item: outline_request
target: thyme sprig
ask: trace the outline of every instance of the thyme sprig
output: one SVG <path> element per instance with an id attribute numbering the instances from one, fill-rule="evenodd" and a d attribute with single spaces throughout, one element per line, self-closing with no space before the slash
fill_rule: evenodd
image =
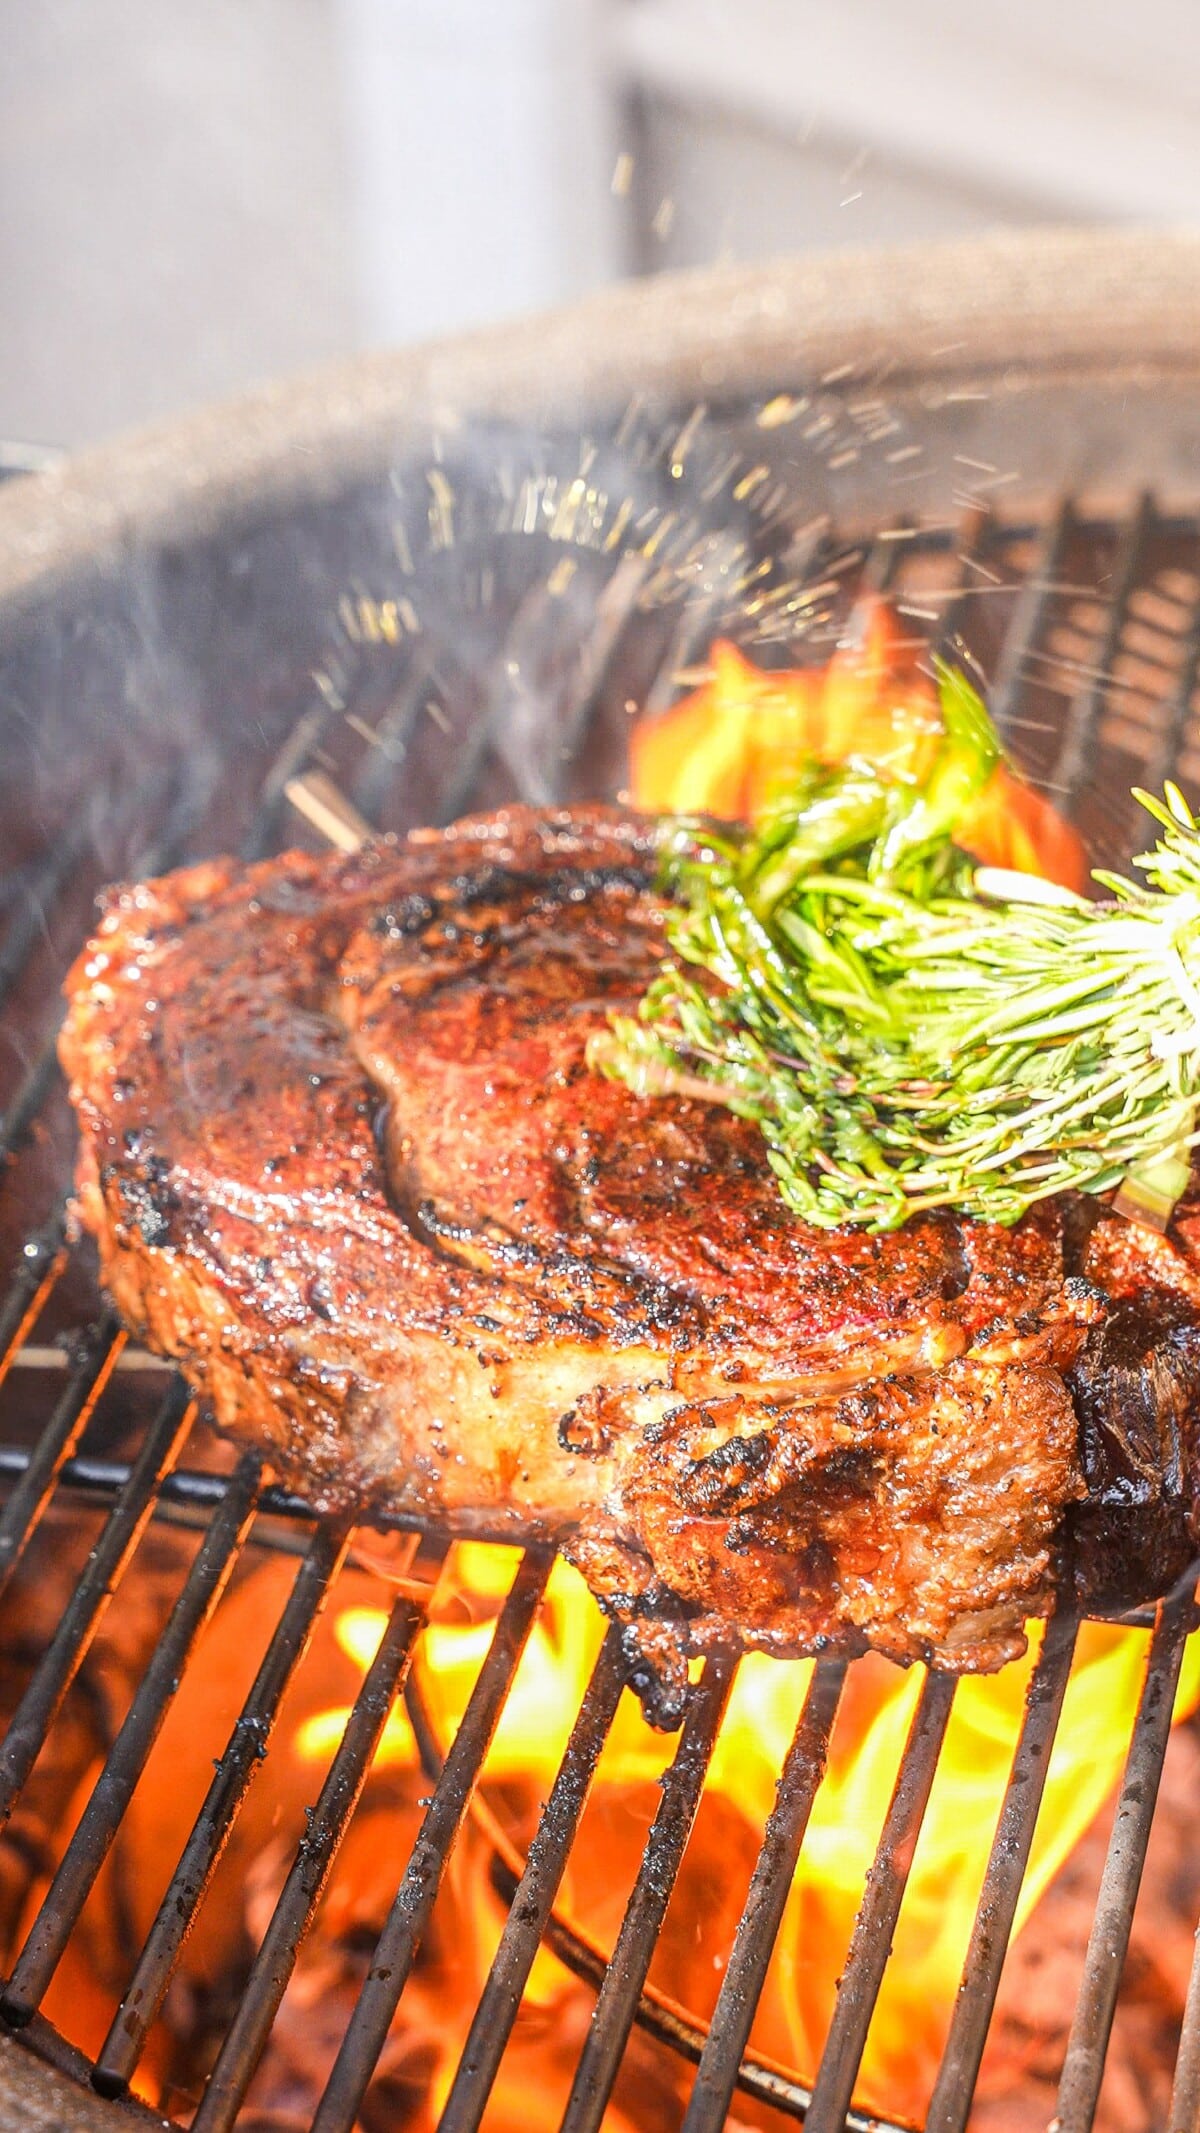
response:
<path id="1" fill-rule="evenodd" d="M 610 1033 L 593 1041 L 592 1062 L 643 1094 L 699 1094 L 759 1123 L 786 1202 L 809 1223 L 893 1230 L 919 1210 L 944 1206 L 1011 1224 L 1037 1200 L 1069 1188 L 1111 1193 L 1161 1223 L 1186 1183 L 1200 1100 L 1200 826 L 1175 785 L 1161 799 L 1135 794 L 1162 830 L 1154 849 L 1136 860 L 1143 883 L 1101 872 L 1093 878 L 1112 901 L 1092 901 L 1032 876 L 979 867 L 952 842 L 957 817 L 990 779 L 1001 749 L 981 699 L 959 671 L 938 667 L 945 739 L 922 786 L 888 784 L 863 762 L 810 770 L 767 816 L 745 831 L 678 819 L 663 826 L 662 874 L 673 901 L 667 960 L 633 1016 L 613 1015 Z"/>

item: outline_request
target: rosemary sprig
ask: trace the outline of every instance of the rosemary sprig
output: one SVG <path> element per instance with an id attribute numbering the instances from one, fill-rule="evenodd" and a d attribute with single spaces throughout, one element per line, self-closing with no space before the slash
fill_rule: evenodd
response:
<path id="1" fill-rule="evenodd" d="M 1162 830 L 1155 848 L 1135 861 L 1145 882 L 1097 874 L 1111 901 L 1095 902 L 1030 876 L 977 867 L 951 840 L 958 816 L 990 779 L 1001 749 L 981 699 L 958 671 L 938 667 L 945 739 L 923 786 L 888 784 L 863 763 L 811 769 L 767 817 L 740 833 L 689 820 L 663 826 L 663 878 L 675 904 L 668 931 L 672 952 L 633 1016 L 618 1016 L 592 1049 L 592 1063 L 641 1092 L 702 1094 L 759 1123 L 786 1202 L 812 1224 L 891 1230 L 920 1210 L 949 1205 L 981 1218 L 1011 1224 L 1035 1201 L 1068 1188 L 1122 1193 L 1122 1204 L 1161 1224 L 1186 1184 L 1200 1101 L 1200 828 L 1176 786 L 1161 801 L 1136 793 Z"/>

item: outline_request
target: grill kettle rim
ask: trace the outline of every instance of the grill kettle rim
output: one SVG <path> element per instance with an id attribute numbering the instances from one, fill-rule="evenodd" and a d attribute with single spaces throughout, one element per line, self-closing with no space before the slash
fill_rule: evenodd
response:
<path id="1" fill-rule="evenodd" d="M 1138 387 L 1200 381 L 1200 232 L 1050 229 L 889 250 L 832 252 L 762 264 L 700 269 L 617 285 L 563 309 L 408 348 L 361 355 L 88 448 L 0 494 L 0 615 L 14 618 L 78 572 L 117 570 L 132 549 L 214 533 L 270 508 L 323 500 L 466 419 L 539 425 L 603 418 L 640 396 L 682 406 L 832 382 L 848 364 L 882 380 L 891 394 L 923 386 L 947 399 L 964 389 L 1019 391 L 1025 382 Z"/>

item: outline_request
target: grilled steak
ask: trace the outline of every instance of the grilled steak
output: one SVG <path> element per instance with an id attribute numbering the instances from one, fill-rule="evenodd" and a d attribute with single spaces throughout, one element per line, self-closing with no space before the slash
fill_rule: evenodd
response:
<path id="1" fill-rule="evenodd" d="M 231 1434 L 265 1445 L 277 1470 L 324 1506 L 379 1501 L 448 1517 L 459 1531 L 554 1536 L 610 1607 L 669 1629 L 678 1650 L 733 1636 L 780 1653 L 869 1646 L 954 1669 L 996 1667 L 1023 1647 L 1022 1623 L 1066 1576 L 1120 1590 L 1121 1518 L 1132 1504 L 1150 1525 L 1133 1551 L 1132 1584 L 1176 1574 L 1191 1551 L 1200 1295 L 1185 1251 L 1128 1244 L 1114 1217 L 1047 1205 L 1008 1231 L 937 1214 L 886 1237 L 811 1230 L 783 1206 L 757 1128 L 703 1101 L 637 1097 L 586 1068 L 585 1045 L 613 1005 L 636 1000 L 661 956 L 665 910 L 653 886 L 653 824 L 616 811 L 513 811 L 343 857 L 288 856 L 249 868 L 221 861 L 110 894 L 99 935 L 74 967 L 62 1051 L 82 1129 L 78 1204 L 123 1317 L 155 1349 L 178 1358 Z M 1105 1386 L 1137 1382 L 1143 1407 L 1135 1451 Z"/>

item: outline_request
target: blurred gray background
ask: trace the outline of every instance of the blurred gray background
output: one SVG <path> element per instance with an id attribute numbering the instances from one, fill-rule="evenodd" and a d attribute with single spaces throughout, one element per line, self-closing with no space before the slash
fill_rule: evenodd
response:
<path id="1" fill-rule="evenodd" d="M 562 301 L 614 277 L 727 258 L 749 259 L 812 247 L 900 242 L 1040 221 L 1200 222 L 1200 7 L 1192 0 L 1013 0 L 986 10 L 951 0 L 35 0 L 0 0 L 0 435 L 72 445 L 343 353 L 433 335 Z"/>

